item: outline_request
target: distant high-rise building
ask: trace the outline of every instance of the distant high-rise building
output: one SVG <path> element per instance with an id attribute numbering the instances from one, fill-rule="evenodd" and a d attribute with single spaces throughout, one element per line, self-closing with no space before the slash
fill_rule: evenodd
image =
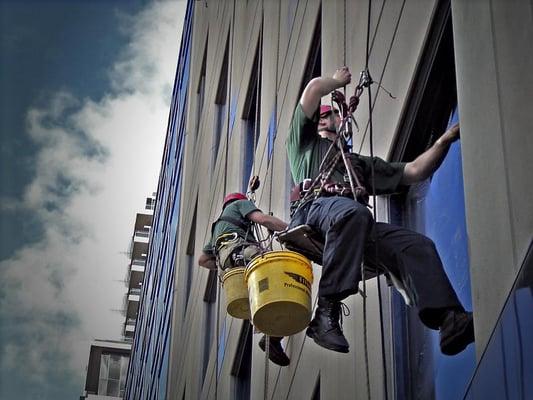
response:
<path id="1" fill-rule="evenodd" d="M 151 228 L 154 208 L 155 208 L 156 195 L 155 193 L 150 197 L 146 197 L 145 210 L 136 214 L 133 234 L 130 249 L 130 262 L 128 268 L 126 281 L 128 290 L 124 299 L 125 320 L 123 333 L 125 340 L 132 340 L 135 331 L 140 295 L 144 277 Z"/>
<path id="2" fill-rule="evenodd" d="M 127 372 L 131 349 L 131 343 L 135 330 L 140 294 L 143 281 L 147 253 L 156 194 L 146 198 L 144 210 L 136 214 L 134 228 L 129 252 L 130 260 L 125 281 L 128 289 L 124 299 L 123 312 L 125 319 L 123 331 L 124 341 L 106 340 L 97 340 L 91 345 L 87 370 L 85 393 L 80 399 L 122 399 L 124 394 Z"/>
<path id="3" fill-rule="evenodd" d="M 107 340 L 95 340 L 90 349 L 89 360 L 84 395 L 79 399 L 96 400 L 103 400 L 122 399 L 124 395 L 127 372 L 131 349 L 131 344 L 126 342 Z"/>

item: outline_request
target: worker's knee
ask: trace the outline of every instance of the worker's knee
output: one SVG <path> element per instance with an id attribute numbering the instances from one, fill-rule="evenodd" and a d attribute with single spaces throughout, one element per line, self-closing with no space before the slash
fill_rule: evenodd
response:
<path id="1" fill-rule="evenodd" d="M 420 235 L 418 240 L 420 244 L 419 245 L 432 250 L 436 249 L 436 247 L 434 241 L 428 237 L 423 235 Z"/>
<path id="2" fill-rule="evenodd" d="M 408 246 L 407 251 L 413 251 L 417 253 L 422 253 L 428 256 L 438 255 L 437 249 L 435 244 L 432 239 L 424 235 L 419 234 L 413 239 L 411 246 Z"/>
<path id="3" fill-rule="evenodd" d="M 373 220 L 373 216 L 369 209 L 367 207 L 361 206 L 362 207 L 357 207 L 353 212 L 351 218 L 360 223 L 368 224 L 372 222 Z"/>
<path id="4" fill-rule="evenodd" d="M 362 206 L 358 206 L 346 212 L 344 215 L 340 215 L 334 222 L 334 225 L 343 227 L 347 229 L 352 229 L 352 226 L 355 225 L 360 229 L 365 227 L 370 226 L 373 220 L 373 216 L 371 212 L 366 207 Z"/>

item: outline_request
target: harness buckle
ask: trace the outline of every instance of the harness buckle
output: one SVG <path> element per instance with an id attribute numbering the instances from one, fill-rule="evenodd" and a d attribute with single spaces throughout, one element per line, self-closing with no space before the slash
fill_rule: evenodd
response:
<path id="1" fill-rule="evenodd" d="M 225 233 L 217 237 L 215 241 L 215 247 L 217 250 L 221 247 L 226 246 L 230 244 L 235 243 L 239 238 L 238 234 L 236 232 L 232 232 L 230 233 Z"/>

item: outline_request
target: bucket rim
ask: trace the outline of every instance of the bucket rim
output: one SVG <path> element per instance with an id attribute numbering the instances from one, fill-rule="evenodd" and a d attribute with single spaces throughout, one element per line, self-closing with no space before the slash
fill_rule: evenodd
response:
<path id="1" fill-rule="evenodd" d="M 297 259 L 305 263 L 306 267 L 310 269 L 312 274 L 312 268 L 311 261 L 306 257 L 300 253 L 289 250 L 276 250 L 263 253 L 252 260 L 245 269 L 244 276 L 245 281 L 247 282 L 250 274 L 261 265 L 259 261 L 266 259 L 273 258 L 277 256 L 290 256 L 287 258 Z"/>
<path id="2" fill-rule="evenodd" d="M 242 267 L 236 267 L 228 270 L 222 277 L 222 282 L 231 277 L 240 273 L 245 273 L 246 268 Z"/>

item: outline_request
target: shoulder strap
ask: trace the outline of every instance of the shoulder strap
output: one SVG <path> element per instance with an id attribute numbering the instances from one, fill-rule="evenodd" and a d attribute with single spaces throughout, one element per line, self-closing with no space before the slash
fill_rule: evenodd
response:
<path id="1" fill-rule="evenodd" d="M 248 229 L 249 225 L 241 220 L 226 216 L 222 216 L 220 217 L 219 218 L 219 222 L 220 220 L 223 221 L 228 222 L 239 227 L 240 228 L 246 231 Z"/>
<path id="2" fill-rule="evenodd" d="M 214 229 L 217 222 L 222 221 L 228 222 L 240 228 L 246 232 L 249 228 L 250 224 L 245 223 L 240 220 L 227 216 L 220 216 L 217 221 L 215 221 L 212 225 L 211 230 L 213 234 L 214 230 Z"/>

